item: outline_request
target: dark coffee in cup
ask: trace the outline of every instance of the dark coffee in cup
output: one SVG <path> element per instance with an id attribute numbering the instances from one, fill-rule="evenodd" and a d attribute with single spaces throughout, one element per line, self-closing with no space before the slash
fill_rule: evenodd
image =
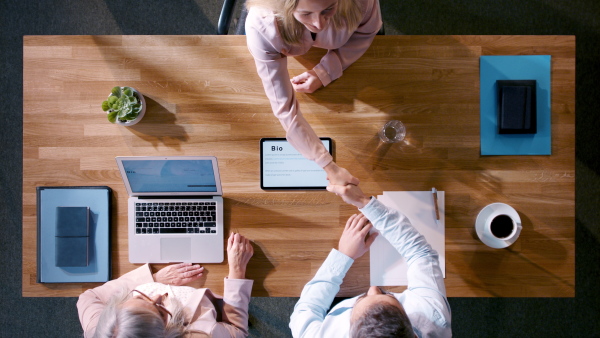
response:
<path id="1" fill-rule="evenodd" d="M 509 216 L 505 215 L 496 215 L 492 221 L 491 220 L 490 229 L 493 235 L 498 238 L 502 239 L 507 237 L 511 235 L 514 229 L 514 225 L 513 221 Z"/>

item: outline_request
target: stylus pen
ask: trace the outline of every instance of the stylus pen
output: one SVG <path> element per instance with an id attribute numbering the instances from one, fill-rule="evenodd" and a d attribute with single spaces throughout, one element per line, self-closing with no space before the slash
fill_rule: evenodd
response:
<path id="1" fill-rule="evenodd" d="M 435 187 L 432 188 L 433 201 L 435 212 L 436 223 L 439 225 L 440 223 L 440 219 L 438 203 L 438 198 L 437 191 Z"/>

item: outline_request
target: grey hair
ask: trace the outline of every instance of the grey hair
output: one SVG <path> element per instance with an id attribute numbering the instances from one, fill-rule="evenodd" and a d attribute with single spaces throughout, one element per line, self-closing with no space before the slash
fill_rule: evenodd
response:
<path id="1" fill-rule="evenodd" d="M 415 335 L 408 317 L 404 311 L 398 307 L 390 304 L 377 303 L 368 308 L 361 317 L 351 322 L 350 327 L 350 337 L 356 338 L 360 338 L 407 337 L 413 338 Z"/>
<path id="2" fill-rule="evenodd" d="M 94 336 L 95 338 L 106 337 L 116 338 L 151 337 L 167 337 L 169 338 L 182 337 L 186 334 L 187 320 L 187 316 L 180 301 L 174 298 L 170 299 L 175 308 L 171 311 L 173 315 L 165 325 L 161 316 L 154 312 L 143 308 L 135 309 L 128 308 L 126 309 L 122 308 L 122 304 L 130 298 L 131 294 L 125 288 L 110 298 L 100 316 Z"/>

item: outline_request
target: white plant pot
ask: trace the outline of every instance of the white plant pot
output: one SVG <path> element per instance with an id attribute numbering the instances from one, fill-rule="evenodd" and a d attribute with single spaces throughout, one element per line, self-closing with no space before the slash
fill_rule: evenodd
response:
<path id="1" fill-rule="evenodd" d="M 136 94 L 141 103 L 142 107 L 141 111 L 140 112 L 137 117 L 133 120 L 127 121 L 120 121 L 118 118 L 114 123 L 123 126 L 132 126 L 138 123 L 144 117 L 146 109 L 146 104 L 144 96 L 138 91 L 134 88 L 132 87 L 128 87 L 133 90 L 134 94 Z"/>

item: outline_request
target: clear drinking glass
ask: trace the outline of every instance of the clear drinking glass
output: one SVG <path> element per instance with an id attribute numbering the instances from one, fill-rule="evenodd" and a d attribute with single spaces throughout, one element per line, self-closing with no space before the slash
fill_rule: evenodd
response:
<path id="1" fill-rule="evenodd" d="M 379 136 L 382 142 L 387 143 L 395 143 L 404 140 L 406 133 L 406 129 L 404 125 L 401 121 L 395 120 L 390 120 L 383 126 L 379 133 Z"/>

